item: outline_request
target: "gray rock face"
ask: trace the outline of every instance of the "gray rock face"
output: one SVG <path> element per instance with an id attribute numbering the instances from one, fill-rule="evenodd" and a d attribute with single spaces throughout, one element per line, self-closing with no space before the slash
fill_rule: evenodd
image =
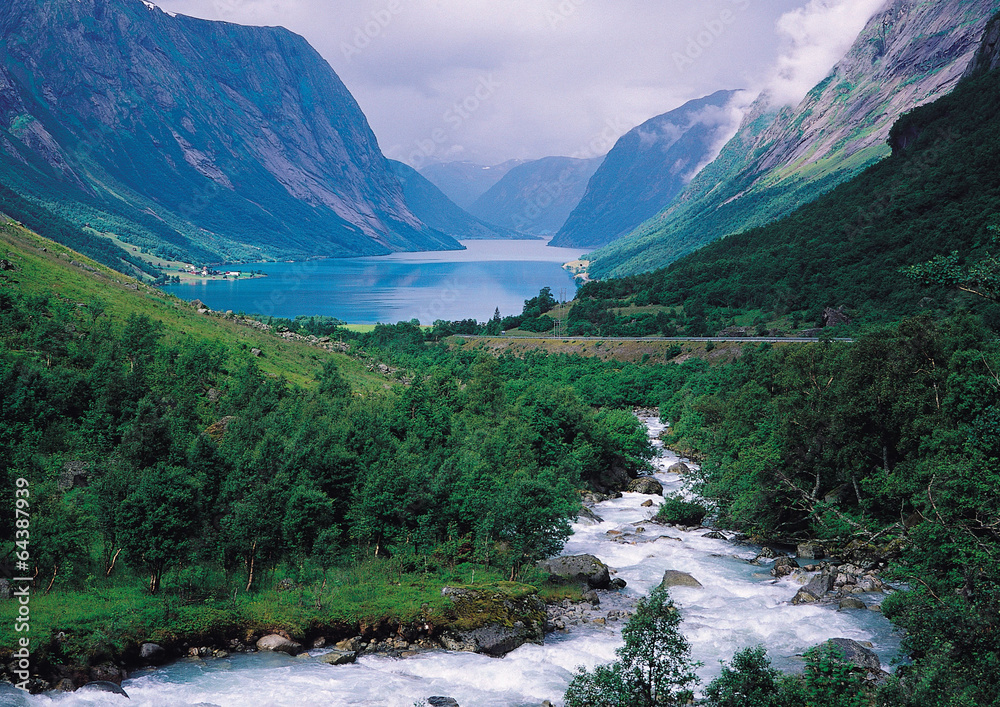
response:
<path id="1" fill-rule="evenodd" d="M 355 663 L 357 659 L 357 653 L 353 651 L 343 651 L 336 649 L 320 657 L 320 661 L 327 664 L 336 666 Z"/>
<path id="2" fill-rule="evenodd" d="M 610 582 L 610 574 L 607 566 L 597 558 L 591 555 L 580 555 L 560 557 L 538 562 L 537 566 L 550 574 L 565 580 L 574 580 L 582 582 L 595 589 L 607 589 Z"/>
<path id="3" fill-rule="evenodd" d="M 460 707 L 459 703 L 454 698 L 439 696 L 433 696 L 427 699 L 427 704 L 431 707 Z"/>
<path id="4" fill-rule="evenodd" d="M 631 481 L 626 488 L 627 492 L 638 493 L 648 495 L 663 495 L 663 486 L 658 480 L 650 476 L 643 476 Z"/>
<path id="5" fill-rule="evenodd" d="M 806 543 L 797 545 L 797 556 L 802 559 L 817 560 L 825 557 L 825 551 L 823 547 L 814 543 Z"/>
<path id="6" fill-rule="evenodd" d="M 974 76 L 1000 68 L 1000 20 L 994 18 L 987 27 L 979 50 L 967 70 L 965 76 L 969 77 Z"/>
<path id="7" fill-rule="evenodd" d="M 457 241 L 427 227 L 413 214 L 358 104 L 325 60 L 301 37 L 279 27 L 248 27 L 166 13 L 133 0 L 87 0 L 38 3 L 33 0 L 5 0 L 0 29 L 0 124 L 16 129 L 0 133 L 0 148 L 33 187 L 94 200 L 136 228 L 200 259 L 238 249 L 234 244 L 254 244 L 265 254 L 297 257 L 381 254 L 402 250 L 459 249 Z M 163 219 L 179 225 L 177 232 L 155 224 Z M 200 236 L 202 228 L 214 234 L 211 241 Z"/>
<path id="8" fill-rule="evenodd" d="M 660 585 L 662 588 L 679 587 L 685 587 L 700 588 L 704 586 L 691 575 L 687 573 L 675 570 L 667 570 L 664 575 Z"/>
<path id="9" fill-rule="evenodd" d="M 302 651 L 302 645 L 277 634 L 272 634 L 263 637 L 257 641 L 256 645 L 259 651 L 265 651 L 282 652 L 294 656 Z"/>
<path id="10" fill-rule="evenodd" d="M 842 654 L 843 661 L 857 668 L 876 673 L 881 673 L 881 661 L 873 651 L 854 640 L 843 638 L 833 638 L 822 644 L 820 648 L 829 648 Z"/>

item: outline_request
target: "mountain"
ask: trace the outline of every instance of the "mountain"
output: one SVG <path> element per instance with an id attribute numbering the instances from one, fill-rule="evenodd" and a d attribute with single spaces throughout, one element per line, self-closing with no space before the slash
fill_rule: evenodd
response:
<path id="1" fill-rule="evenodd" d="M 589 181 L 605 158 L 580 159 L 565 157 L 548 157 L 516 166 L 469 207 L 469 212 L 485 221 L 534 235 L 550 235 L 557 232 L 583 196 Z"/>
<path id="2" fill-rule="evenodd" d="M 826 77 L 794 108 L 771 105 L 768 94 L 761 95 L 748 113 L 736 136 L 671 205 L 627 236 L 592 255 L 590 276 L 603 277 L 629 274 L 663 266 L 717 238 L 768 223 L 809 202 L 890 154 L 886 142 L 891 125 L 904 113 L 951 92 L 975 54 L 989 18 L 1000 8 L 1000 0 L 891 0 L 867 24 L 847 54 Z"/>
<path id="3" fill-rule="evenodd" d="M 168 14 L 140 0 L 6 0 L 0 28 L 0 181 L 22 195 L 50 206 L 72 222 L 115 234 L 137 245 L 160 248 L 189 259 L 343 256 L 410 250 L 461 248 L 455 240 L 426 226 L 406 207 L 400 183 L 393 175 L 359 106 L 326 61 L 302 38 L 282 28 L 242 26 Z"/>
<path id="4" fill-rule="evenodd" d="M 1000 305 L 944 286 L 941 282 L 925 283 L 904 275 L 900 270 L 957 252 L 959 266 L 984 262 L 1000 248 L 1000 72 L 997 44 L 987 42 L 977 58 L 978 69 L 969 73 L 952 93 L 901 117 L 889 132 L 892 155 L 785 218 L 714 242 L 654 272 L 587 283 L 579 291 L 568 321 L 583 333 L 601 325 L 603 333 L 628 332 L 629 336 L 676 332 L 697 333 L 716 332 L 735 323 L 785 331 L 853 318 L 860 325 L 890 321 L 927 311 L 942 314 L 964 309 L 980 312 L 991 327 L 1000 331 Z M 989 29 L 1000 34 L 1000 15 Z"/>
<path id="5" fill-rule="evenodd" d="M 511 170 L 518 165 L 523 164 L 523 160 L 510 160 L 499 165 L 488 166 L 467 162 L 455 162 L 430 164 L 419 169 L 420 173 L 434 184 L 461 208 L 467 209 Z"/>
<path id="6" fill-rule="evenodd" d="M 431 182 L 410 166 L 390 159 L 390 167 L 402 186 L 405 200 L 408 206 L 420 220 L 435 229 L 456 239 L 462 240 L 515 239 L 525 237 L 513 231 L 481 221 L 459 207 Z"/>
<path id="7" fill-rule="evenodd" d="M 591 247 L 602 246 L 626 234 L 669 204 L 699 170 L 715 156 L 734 126 L 728 106 L 734 96 L 734 91 L 718 91 L 710 96 L 689 102 L 679 108 L 649 120 L 620 138 L 590 182 L 580 203 L 570 215 L 551 244 L 566 247 Z"/>

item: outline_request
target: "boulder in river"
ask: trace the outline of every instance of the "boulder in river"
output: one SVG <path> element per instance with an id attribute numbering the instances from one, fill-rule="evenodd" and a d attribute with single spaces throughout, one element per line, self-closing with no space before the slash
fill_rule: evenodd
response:
<path id="1" fill-rule="evenodd" d="M 827 593 L 833 589 L 835 579 L 834 575 L 825 571 L 812 578 L 806 586 L 800 589 L 792 600 L 792 604 L 812 603 L 819 600 L 824 597 Z"/>
<path id="2" fill-rule="evenodd" d="M 445 612 L 449 615 L 451 627 L 440 636 L 440 642 L 448 650 L 473 652 L 498 657 L 505 655 L 526 643 L 543 644 L 546 619 L 546 605 L 534 594 L 517 595 L 491 588 L 475 589 L 445 587 L 442 593 L 453 601 L 453 607 Z"/>
<path id="3" fill-rule="evenodd" d="M 454 698 L 441 696 L 435 696 L 428 698 L 427 703 L 430 707 L 460 707 L 459 703 Z"/>
<path id="4" fill-rule="evenodd" d="M 869 648 L 854 640 L 845 638 L 833 638 L 820 645 L 818 650 L 830 652 L 832 658 L 838 662 L 845 663 L 857 669 L 866 673 L 866 680 L 881 681 L 886 675 L 882 669 L 879 657 Z"/>
<path id="5" fill-rule="evenodd" d="M 669 467 L 667 471 L 672 474 L 683 475 L 689 474 L 691 470 L 689 466 L 683 462 L 676 462 Z"/>
<path id="6" fill-rule="evenodd" d="M 590 508 L 586 506 L 582 506 L 577 518 L 578 522 L 588 522 L 594 524 L 598 524 L 603 522 L 603 519 Z"/>
<path id="7" fill-rule="evenodd" d="M 779 578 L 792 574 L 795 569 L 799 568 L 798 562 L 793 558 L 783 556 L 777 558 L 774 563 L 770 572 L 772 576 Z"/>
<path id="8" fill-rule="evenodd" d="M 687 573 L 675 570 L 667 570 L 664 575 L 660 585 L 661 588 L 680 587 L 685 587 L 700 588 L 704 586 L 691 575 Z"/>
<path id="9" fill-rule="evenodd" d="M 610 573 L 607 565 L 593 555 L 577 555 L 560 557 L 539 561 L 537 567 L 560 579 L 581 582 L 594 589 L 605 589 L 609 587 L 610 581 Z"/>
<path id="10" fill-rule="evenodd" d="M 263 651 L 282 652 L 294 656 L 302 651 L 302 645 L 283 636 L 276 634 L 270 634 L 259 639 L 256 644 L 258 650 Z"/>
<path id="11" fill-rule="evenodd" d="M 320 657 L 320 661 L 327 664 L 336 666 L 355 663 L 357 659 L 357 653 L 353 651 L 343 651 L 335 649 Z"/>
<path id="12" fill-rule="evenodd" d="M 663 485 L 657 480 L 650 476 L 642 476 L 630 482 L 625 491 L 647 495 L 663 495 Z"/>
<path id="13" fill-rule="evenodd" d="M 122 695 L 128 697 L 127 693 L 120 685 L 110 681 L 102 680 L 97 680 L 86 683 L 79 690 L 86 691 L 105 692 Z"/>
<path id="14" fill-rule="evenodd" d="M 862 600 L 852 597 L 848 597 L 841 600 L 838 608 L 841 610 L 867 610 L 867 605 Z"/>

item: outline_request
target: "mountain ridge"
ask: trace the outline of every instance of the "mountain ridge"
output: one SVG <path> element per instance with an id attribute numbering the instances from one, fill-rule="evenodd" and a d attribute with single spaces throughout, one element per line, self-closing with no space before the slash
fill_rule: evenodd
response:
<path id="1" fill-rule="evenodd" d="M 672 204 L 620 240 L 593 254 L 590 274 L 594 277 L 618 276 L 659 268 L 719 237 L 765 224 L 816 198 L 890 154 L 885 142 L 893 122 L 908 110 L 935 100 L 953 89 L 976 54 L 988 20 L 1000 9 L 999 0 L 943 0 L 934 4 L 909 0 L 889 0 L 881 11 L 871 18 L 843 59 L 795 108 L 770 106 L 770 97 L 764 93 L 750 109 L 750 117 L 714 163 L 705 168 Z"/>
<path id="2" fill-rule="evenodd" d="M 512 168 L 495 184 L 469 207 L 470 213 L 485 221 L 534 235 L 551 235 L 557 232 L 584 195 L 588 182 L 604 160 L 604 156 L 586 159 L 567 157 L 548 157 L 523 163 Z"/>
<path id="3" fill-rule="evenodd" d="M 129 239 L 224 257 L 296 257 L 380 254 L 401 250 L 461 248 L 456 241 L 426 226 L 410 210 L 362 111 L 330 66 L 302 37 L 282 28 L 245 26 L 170 15 L 139 0 L 57 0 L 40 5 L 27 0 L 13 0 L 0 23 L 4 39 L 0 51 L 0 177 L 20 193 L 49 204 L 76 223 L 97 222 Z M 150 216 L 161 224 L 147 227 Z"/>
<path id="4" fill-rule="evenodd" d="M 629 232 L 671 202 L 697 172 L 715 156 L 714 152 L 731 128 L 732 118 L 727 108 L 736 91 L 718 91 L 708 96 L 690 101 L 675 109 L 644 122 L 619 139 L 589 182 L 585 194 L 552 241 L 552 245 L 564 247 L 592 247 L 604 245 Z"/>

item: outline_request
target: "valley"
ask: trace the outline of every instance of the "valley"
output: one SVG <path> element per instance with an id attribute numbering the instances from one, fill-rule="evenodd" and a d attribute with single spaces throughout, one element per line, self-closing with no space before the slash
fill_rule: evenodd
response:
<path id="1" fill-rule="evenodd" d="M 997 707 L 1000 564 L 1000 1 L 841 0 L 646 6 L 563 3 L 559 12 L 505 14 L 477 0 L 462 9 L 420 0 L 365 12 L 355 29 L 351 5 L 214 3 L 192 18 L 188 0 L 9 0 L 0 16 L 0 701 L 9 705 L 335 705 L 557 707 Z M 690 60 L 661 71 L 677 45 Z M 428 146 L 399 162 L 402 145 Z"/>

